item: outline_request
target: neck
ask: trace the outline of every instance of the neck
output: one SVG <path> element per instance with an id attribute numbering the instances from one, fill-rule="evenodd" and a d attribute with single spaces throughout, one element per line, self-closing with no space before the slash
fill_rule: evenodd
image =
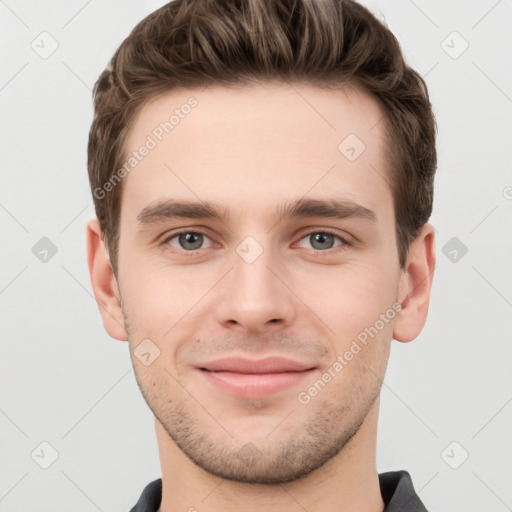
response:
<path id="1" fill-rule="evenodd" d="M 377 399 L 358 431 L 338 454 L 321 467 L 298 480 L 281 484 L 252 484 L 229 481 L 210 474 L 190 461 L 176 445 L 156 418 L 155 425 L 159 450 L 162 475 L 162 500 L 159 512 L 191 511 L 212 512 L 239 512 L 242 504 L 244 512 L 287 512 L 307 510 L 309 512 L 346 512 L 356 510 L 363 512 L 382 512 L 384 508 L 375 460 L 379 399 Z"/>

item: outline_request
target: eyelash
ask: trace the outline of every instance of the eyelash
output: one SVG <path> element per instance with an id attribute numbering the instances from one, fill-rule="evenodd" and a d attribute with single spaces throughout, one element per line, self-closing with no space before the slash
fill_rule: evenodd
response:
<path id="1" fill-rule="evenodd" d="M 311 249 L 315 254 L 326 253 L 335 249 L 339 249 L 343 250 L 353 245 L 352 243 L 332 230 L 328 229 L 315 229 L 304 234 L 299 240 L 301 240 L 316 233 L 328 234 L 340 239 L 343 245 L 330 248 L 325 250 Z M 206 232 L 199 229 L 186 229 L 174 233 L 167 237 L 161 242 L 161 246 L 167 245 L 169 241 L 178 236 L 184 234 L 200 234 L 208 238 L 210 238 Z M 180 257 L 193 257 L 202 250 L 200 249 L 189 251 L 183 249 L 174 253 Z"/>

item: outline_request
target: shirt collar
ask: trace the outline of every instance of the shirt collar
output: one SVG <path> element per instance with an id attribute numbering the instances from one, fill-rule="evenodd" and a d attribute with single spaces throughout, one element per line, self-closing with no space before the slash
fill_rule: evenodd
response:
<path id="1" fill-rule="evenodd" d="M 378 475 L 381 494 L 386 507 L 383 512 L 428 512 L 415 491 L 410 474 L 404 470 L 381 473 Z M 144 489 L 137 503 L 129 512 L 157 512 L 161 504 L 162 492 L 162 479 L 160 478 L 149 483 Z"/>

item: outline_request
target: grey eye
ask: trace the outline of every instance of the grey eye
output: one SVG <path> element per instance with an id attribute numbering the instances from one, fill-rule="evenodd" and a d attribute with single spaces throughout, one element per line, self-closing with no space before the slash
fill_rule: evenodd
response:
<path id="1" fill-rule="evenodd" d="M 208 238 L 207 236 L 202 234 L 202 233 L 190 231 L 178 233 L 172 236 L 168 239 L 168 243 L 174 247 L 185 250 L 190 251 L 201 249 L 203 244 Z"/>
<path id="2" fill-rule="evenodd" d="M 301 244 L 305 240 L 309 241 L 310 247 L 305 248 L 312 248 L 316 250 L 324 250 L 334 248 L 336 239 L 337 239 L 341 242 L 344 242 L 342 238 L 336 235 L 326 232 L 320 231 L 316 231 L 310 233 L 301 239 Z M 339 242 L 337 245 L 341 245 Z"/>

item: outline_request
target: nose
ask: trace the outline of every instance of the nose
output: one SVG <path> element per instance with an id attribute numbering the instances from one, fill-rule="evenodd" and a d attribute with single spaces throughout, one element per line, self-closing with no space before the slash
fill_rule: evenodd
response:
<path id="1" fill-rule="evenodd" d="M 291 289 L 284 265 L 280 265 L 278 260 L 272 255 L 270 250 L 265 249 L 254 261 L 247 260 L 235 253 L 232 262 L 233 267 L 223 280 L 216 293 L 216 319 L 223 327 L 254 334 L 270 330 L 284 329 L 293 325 L 297 312 L 298 300 Z"/>

